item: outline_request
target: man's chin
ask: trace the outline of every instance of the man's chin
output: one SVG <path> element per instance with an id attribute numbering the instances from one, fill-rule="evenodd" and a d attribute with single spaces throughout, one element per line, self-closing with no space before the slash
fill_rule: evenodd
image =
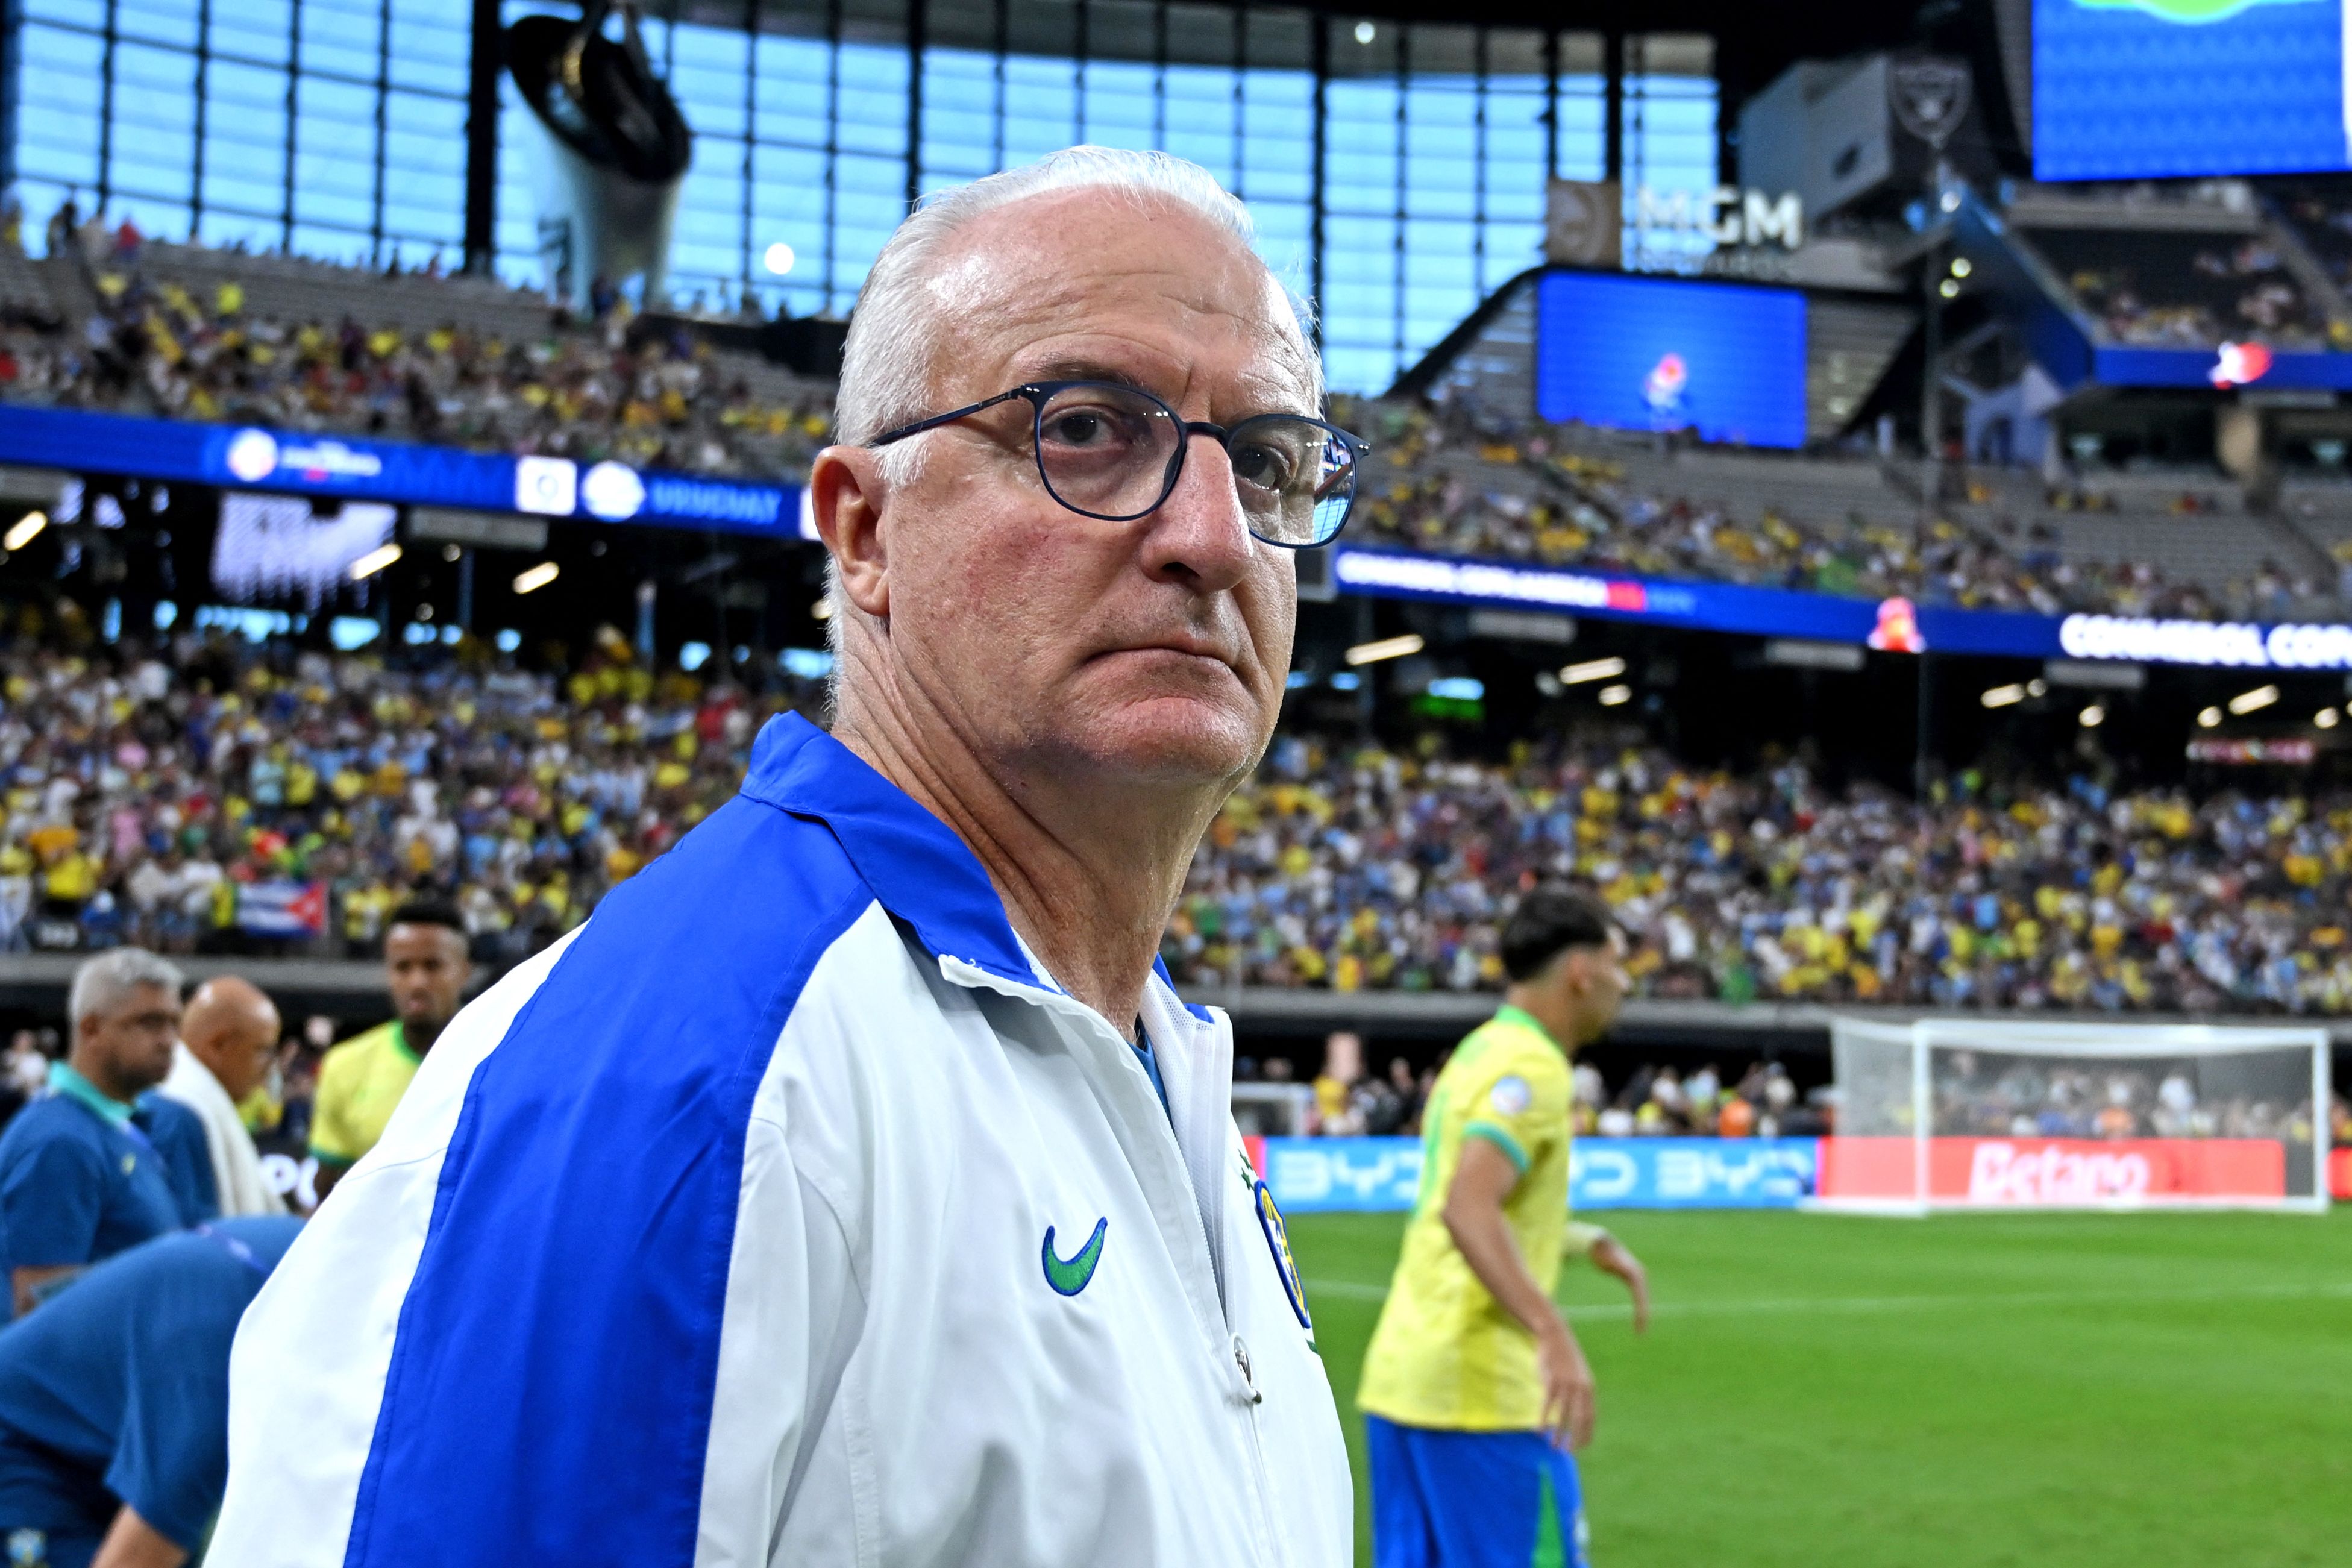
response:
<path id="1" fill-rule="evenodd" d="M 1232 780 L 1254 765 L 1268 740 L 1254 710 L 1230 701 L 1207 700 L 1196 696 L 1160 695 L 1129 700 L 1085 722 L 1083 730 L 1064 730 L 1065 746 L 1087 757 L 1108 783 L 1202 787 Z"/>

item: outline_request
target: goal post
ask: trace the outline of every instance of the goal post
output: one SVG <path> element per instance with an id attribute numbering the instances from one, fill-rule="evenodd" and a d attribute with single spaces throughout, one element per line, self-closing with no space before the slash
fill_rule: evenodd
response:
<path id="1" fill-rule="evenodd" d="M 2320 1213 L 2326 1209 L 2330 1039 L 2325 1028 L 2106 1024 L 2040 1024 L 1936 1016 L 1905 1023 L 1837 1016 L 1831 1025 L 1836 1104 L 1833 1133 L 1822 1141 L 1812 1207 L 1838 1212 L 1909 1214 L 1972 1209 L 2150 1209 L 2244 1208 Z"/>

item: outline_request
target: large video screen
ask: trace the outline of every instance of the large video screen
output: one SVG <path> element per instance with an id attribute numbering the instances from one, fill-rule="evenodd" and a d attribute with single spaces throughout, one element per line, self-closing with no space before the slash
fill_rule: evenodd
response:
<path id="1" fill-rule="evenodd" d="M 1706 440 L 1796 448 L 1806 441 L 1807 315 L 1804 295 L 1791 290 L 1662 278 L 1556 271 L 1544 275 L 1538 289 L 1536 385 L 1537 412 L 1546 420 L 1633 429 L 1694 430 Z"/>
<path id="2" fill-rule="evenodd" d="M 2036 177 L 2042 180 L 2126 179 L 2328 171 L 2352 167 L 2347 143 L 2344 0 L 2035 0 L 2032 14 L 2032 144 Z"/>
<path id="3" fill-rule="evenodd" d="M 299 599 L 313 613 L 348 584 L 350 569 L 357 560 L 392 541 L 397 513 L 394 505 L 358 500 L 320 505 L 306 498 L 226 490 L 222 495 L 212 566 L 215 591 L 239 604 L 263 599 Z"/>

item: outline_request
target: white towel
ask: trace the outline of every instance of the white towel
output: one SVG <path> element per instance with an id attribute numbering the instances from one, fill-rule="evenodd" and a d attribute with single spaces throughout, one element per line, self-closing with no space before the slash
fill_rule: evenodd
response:
<path id="1" fill-rule="evenodd" d="M 224 1217 L 287 1213 L 285 1202 L 270 1186 L 263 1172 L 256 1146 L 233 1100 L 208 1068 L 183 1044 L 175 1044 L 173 1068 L 159 1091 L 192 1110 L 202 1122 L 215 1179 L 220 1212 Z"/>

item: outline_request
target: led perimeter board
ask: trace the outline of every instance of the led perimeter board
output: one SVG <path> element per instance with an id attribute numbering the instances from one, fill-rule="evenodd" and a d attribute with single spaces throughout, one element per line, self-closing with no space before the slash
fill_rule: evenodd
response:
<path id="1" fill-rule="evenodd" d="M 1538 282 L 1536 357 L 1536 410 L 1544 420 L 1634 429 L 1694 430 L 1705 440 L 1799 448 L 1807 437 L 1807 302 L 1794 290 L 1675 279 L 1560 270 L 1545 273 Z"/>
<path id="2" fill-rule="evenodd" d="M 2347 140 L 2344 0 L 2034 0 L 2032 14 L 2032 147 L 2035 176 L 2043 181 L 2152 178 L 2331 171 L 2352 168 Z"/>

